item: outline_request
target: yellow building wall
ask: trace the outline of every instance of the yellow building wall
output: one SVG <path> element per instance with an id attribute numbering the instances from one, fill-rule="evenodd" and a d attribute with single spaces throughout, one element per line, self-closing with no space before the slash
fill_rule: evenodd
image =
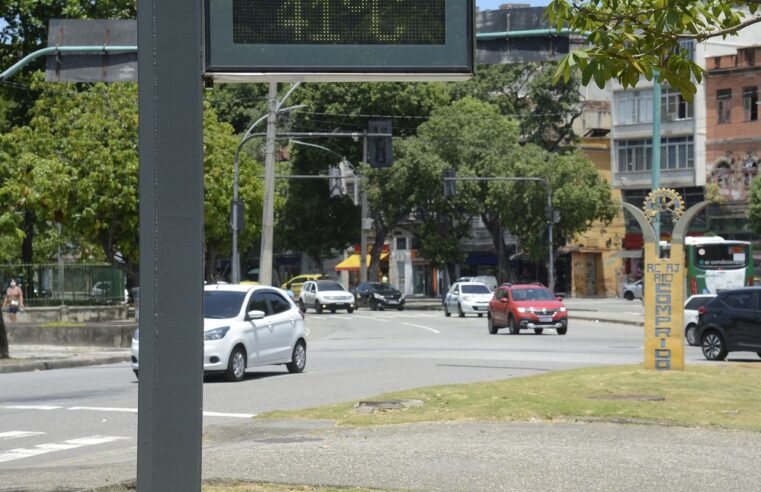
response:
<path id="1" fill-rule="evenodd" d="M 609 224 L 596 223 L 587 231 L 579 235 L 567 246 L 571 252 L 572 285 L 571 290 L 573 296 L 582 297 L 592 296 L 611 297 L 617 296 L 619 286 L 623 280 L 623 260 L 615 255 L 621 250 L 626 228 L 622 209 Z M 599 173 L 610 183 L 612 182 L 610 140 L 607 136 L 599 138 L 582 138 L 581 149 L 596 166 Z M 621 203 L 621 192 L 617 189 L 611 189 L 611 197 L 614 203 Z"/>

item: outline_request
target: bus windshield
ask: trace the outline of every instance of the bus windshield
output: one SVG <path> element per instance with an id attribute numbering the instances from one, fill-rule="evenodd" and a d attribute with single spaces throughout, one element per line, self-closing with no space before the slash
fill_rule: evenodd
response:
<path id="1" fill-rule="evenodd" d="M 694 263 L 697 268 L 709 270 L 712 269 L 740 269 L 748 266 L 749 256 L 749 247 L 745 244 L 718 243 L 716 244 L 704 244 L 696 245 L 693 249 L 694 259 Z"/>

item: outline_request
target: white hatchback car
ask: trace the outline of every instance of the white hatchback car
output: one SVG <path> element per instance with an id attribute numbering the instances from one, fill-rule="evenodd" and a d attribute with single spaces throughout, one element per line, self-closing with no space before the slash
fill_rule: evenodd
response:
<path id="1" fill-rule="evenodd" d="M 204 347 L 203 364 L 205 373 L 222 373 L 229 381 L 242 381 L 246 368 L 274 364 L 285 364 L 290 373 L 301 373 L 306 366 L 306 337 L 304 317 L 295 304 L 285 292 L 277 288 L 259 285 L 215 284 L 205 286 L 203 298 L 204 328 Z M 139 333 L 136 329 L 132 342 L 132 367 L 137 377 L 139 366 Z"/>
<path id="2" fill-rule="evenodd" d="M 445 316 L 450 317 L 452 312 L 457 312 L 460 317 L 464 317 L 466 313 L 474 313 L 481 317 L 488 312 L 489 303 L 493 296 L 492 292 L 487 285 L 479 282 L 457 282 L 450 287 L 444 301 L 444 308 Z"/>
<path id="3" fill-rule="evenodd" d="M 334 280 L 312 280 L 304 283 L 300 294 L 298 303 L 301 311 L 305 313 L 308 307 L 313 307 L 319 315 L 326 309 L 333 313 L 338 309 L 346 309 L 348 313 L 353 313 L 355 306 L 355 298 L 353 294 L 345 290 L 343 286 L 338 282 Z"/>

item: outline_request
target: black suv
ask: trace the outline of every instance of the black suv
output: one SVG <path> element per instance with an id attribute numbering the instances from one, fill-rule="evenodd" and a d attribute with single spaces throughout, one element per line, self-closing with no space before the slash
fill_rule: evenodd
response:
<path id="1" fill-rule="evenodd" d="M 718 293 L 717 297 L 698 310 L 698 319 L 697 338 L 700 342 L 703 354 L 709 360 L 724 360 L 729 352 L 740 351 L 752 351 L 761 356 L 761 287 L 750 287 L 723 291 Z"/>
<path id="2" fill-rule="evenodd" d="M 355 292 L 357 306 L 367 306 L 374 310 L 389 308 L 394 308 L 398 310 L 404 310 L 405 298 L 400 291 L 389 284 L 377 282 L 360 283 Z"/>

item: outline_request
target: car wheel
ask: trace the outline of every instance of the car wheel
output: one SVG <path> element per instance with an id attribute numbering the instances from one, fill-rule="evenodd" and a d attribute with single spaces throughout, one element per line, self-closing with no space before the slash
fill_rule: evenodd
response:
<path id="1" fill-rule="evenodd" d="M 446 317 L 450 317 L 451 315 L 451 314 L 448 309 L 448 307 L 445 303 L 444 308 L 444 313 Z"/>
<path id="2" fill-rule="evenodd" d="M 630 291 L 628 291 L 624 293 L 624 298 L 625 300 L 630 301 L 634 300 L 634 294 Z"/>
<path id="3" fill-rule="evenodd" d="M 493 335 L 498 333 L 498 327 L 494 324 L 493 319 L 490 314 L 487 317 L 488 332 Z"/>
<path id="4" fill-rule="evenodd" d="M 508 323 L 509 333 L 513 335 L 516 335 L 520 333 L 520 328 L 516 325 L 515 320 L 511 315 L 508 320 Z"/>
<path id="5" fill-rule="evenodd" d="M 567 332 L 567 327 L 563 327 L 561 328 L 557 328 L 557 330 L 556 330 L 558 335 L 565 335 Z"/>
<path id="6" fill-rule="evenodd" d="M 398 306 L 398 311 L 402 311 L 406 308 L 403 305 L 402 306 Z"/>
<path id="7" fill-rule="evenodd" d="M 315 301 L 314 306 L 314 308 L 317 314 L 322 314 L 323 310 L 321 304 L 317 301 Z"/>
<path id="8" fill-rule="evenodd" d="M 703 336 L 701 347 L 704 355 L 706 359 L 716 361 L 724 360 L 726 357 L 728 352 L 721 336 L 717 331 L 710 331 Z"/>
<path id="9" fill-rule="evenodd" d="M 685 336 L 687 341 L 689 345 L 693 346 L 697 345 L 696 334 L 696 326 L 692 324 L 691 324 L 689 325 L 688 325 L 685 332 Z"/>
<path id="10" fill-rule="evenodd" d="M 303 301 L 304 300 L 299 299 L 298 303 L 299 307 L 299 309 L 301 312 L 302 313 L 306 313 L 307 309 Z"/>
<path id="11" fill-rule="evenodd" d="M 135 369 L 133 369 L 134 374 L 137 379 L 139 379 L 139 370 Z"/>
<path id="12" fill-rule="evenodd" d="M 465 313 L 462 310 L 462 308 L 460 304 L 458 302 L 458 315 L 460 318 L 464 318 L 465 317 Z"/>
<path id="13" fill-rule="evenodd" d="M 335 314 L 337 310 L 336 307 L 330 307 L 329 309 L 331 313 L 331 314 Z"/>
<path id="14" fill-rule="evenodd" d="M 376 311 L 378 310 L 378 306 L 376 301 L 372 300 L 371 302 L 370 300 L 370 307 L 372 311 Z"/>
<path id="15" fill-rule="evenodd" d="M 543 328 L 534 328 L 534 333 L 538 335 L 541 335 L 543 332 Z"/>
<path id="16" fill-rule="evenodd" d="M 306 364 L 306 346 L 304 342 L 300 340 L 296 344 L 293 350 L 291 362 L 287 363 L 286 366 L 289 373 L 300 373 L 304 371 Z"/>
<path id="17" fill-rule="evenodd" d="M 351 314 L 354 312 L 354 308 L 352 307 L 348 307 L 347 310 L 348 313 Z"/>
<path id="18" fill-rule="evenodd" d="M 479 313 L 478 316 L 480 318 L 484 317 L 483 316 L 483 313 Z"/>
<path id="19" fill-rule="evenodd" d="M 761 356 L 761 352 L 757 352 L 757 354 L 760 358 Z"/>
<path id="20" fill-rule="evenodd" d="M 225 377 L 228 381 L 237 382 L 241 381 L 245 375 L 246 363 L 246 357 L 244 348 L 238 344 L 232 351 L 228 360 L 228 366 L 225 372 Z"/>

